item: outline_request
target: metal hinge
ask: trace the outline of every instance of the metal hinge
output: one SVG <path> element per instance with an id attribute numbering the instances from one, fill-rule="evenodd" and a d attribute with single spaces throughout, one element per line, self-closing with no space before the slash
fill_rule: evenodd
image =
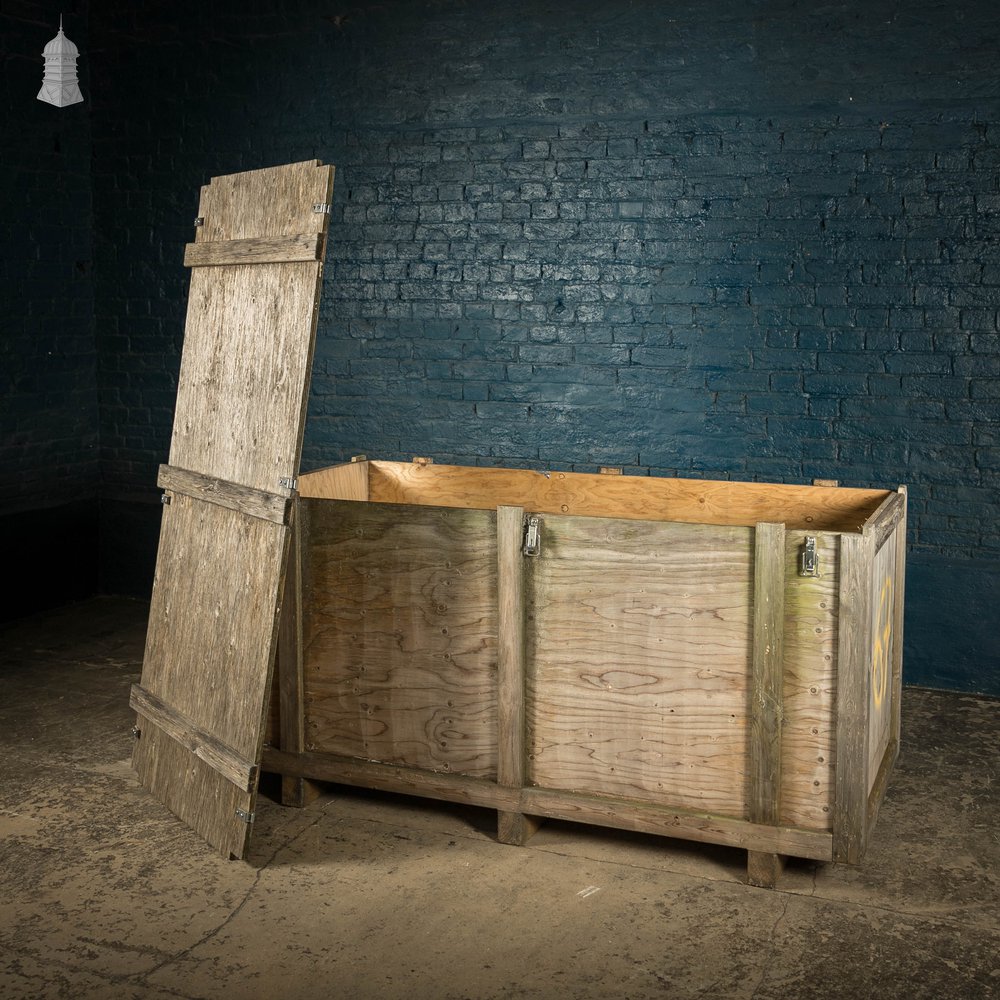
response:
<path id="1" fill-rule="evenodd" d="M 297 489 L 297 478 L 289 477 L 279 478 L 279 485 L 286 489 L 293 490 Z"/>
<path id="2" fill-rule="evenodd" d="M 536 556 L 540 554 L 540 518 L 536 515 L 529 515 L 526 520 L 525 525 L 525 530 L 523 547 L 522 551 L 525 556 Z"/>
<path id="3" fill-rule="evenodd" d="M 133 725 L 131 728 L 131 735 L 134 740 L 139 740 L 141 736 L 141 731 L 137 725 Z"/>
<path id="4" fill-rule="evenodd" d="M 194 227 L 202 227 L 205 221 L 204 217 L 199 216 L 195 218 L 193 223 Z"/>
<path id="5" fill-rule="evenodd" d="M 170 505 L 172 498 L 169 493 L 163 493 L 160 498 L 161 504 L 166 505 Z"/>
<path id="6" fill-rule="evenodd" d="M 255 812 L 249 812 L 239 808 L 236 808 L 235 813 L 236 817 L 247 824 L 253 823 L 255 816 Z"/>
<path id="7" fill-rule="evenodd" d="M 799 575 L 803 577 L 815 577 L 819 575 L 817 551 L 816 548 L 816 538 L 813 536 L 806 536 L 804 543 L 800 552 L 799 567 Z"/>
<path id="8" fill-rule="evenodd" d="M 315 214 L 330 214 L 332 207 L 332 203 L 314 203 L 312 209 Z"/>

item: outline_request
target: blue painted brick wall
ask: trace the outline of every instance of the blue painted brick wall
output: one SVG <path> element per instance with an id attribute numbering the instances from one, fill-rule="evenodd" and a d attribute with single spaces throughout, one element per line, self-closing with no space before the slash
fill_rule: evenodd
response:
<path id="1" fill-rule="evenodd" d="M 0 11 L 0 192 L 0 496 L 0 516 L 65 505 L 84 499 L 96 500 L 98 492 L 98 408 L 93 318 L 90 118 L 85 104 L 59 109 L 35 99 L 42 83 L 42 48 L 57 32 L 61 7 L 53 3 L 14 3 Z M 85 49 L 87 40 L 87 4 L 64 4 L 66 34 Z M 80 66 L 82 86 L 87 90 L 86 60 Z"/>
<path id="2" fill-rule="evenodd" d="M 179 263 L 201 184 L 212 175 L 314 156 L 338 165 L 333 226 L 305 443 L 306 468 L 364 453 L 377 457 L 585 469 L 617 463 L 638 474 L 800 481 L 829 476 L 851 485 L 910 486 L 911 517 L 907 680 L 1000 692 L 1000 650 L 990 627 L 998 572 L 1000 220 L 1000 85 L 995 4 L 848 0 L 807 9 L 796 3 L 515 2 L 491 6 L 457 2 L 195 4 L 182 0 L 123 11 L 95 3 L 94 195 L 98 245 L 97 330 L 102 366 L 104 483 L 111 497 L 149 490 L 167 450 L 187 280 Z"/>

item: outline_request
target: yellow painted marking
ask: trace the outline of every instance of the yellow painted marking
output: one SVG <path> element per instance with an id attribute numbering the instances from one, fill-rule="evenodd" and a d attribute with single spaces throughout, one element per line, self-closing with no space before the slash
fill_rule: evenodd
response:
<path id="1" fill-rule="evenodd" d="M 892 595 L 893 585 L 891 576 L 886 576 L 881 588 L 873 647 L 872 664 L 872 691 L 875 708 L 881 708 L 888 686 L 892 639 L 892 626 L 893 608 Z"/>

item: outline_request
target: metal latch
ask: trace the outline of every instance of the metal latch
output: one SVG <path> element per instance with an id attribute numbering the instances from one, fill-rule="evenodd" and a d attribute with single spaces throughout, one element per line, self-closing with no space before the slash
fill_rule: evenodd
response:
<path id="1" fill-rule="evenodd" d="M 249 812 L 239 808 L 236 808 L 235 813 L 236 817 L 247 824 L 253 823 L 255 816 L 255 812 Z"/>
<path id="2" fill-rule="evenodd" d="M 199 216 L 195 218 L 193 223 L 194 227 L 202 227 L 205 221 L 204 217 Z"/>
<path id="3" fill-rule="evenodd" d="M 293 490 L 297 489 L 297 479 L 291 477 L 279 478 L 279 485 L 284 488 L 289 490 Z"/>
<path id="4" fill-rule="evenodd" d="M 800 553 L 799 568 L 799 575 L 803 577 L 815 577 L 819 575 L 816 545 L 816 538 L 813 536 L 806 536 Z"/>
<path id="5" fill-rule="evenodd" d="M 524 556 L 537 556 L 540 552 L 540 518 L 536 515 L 529 515 L 526 520 L 523 550 Z"/>

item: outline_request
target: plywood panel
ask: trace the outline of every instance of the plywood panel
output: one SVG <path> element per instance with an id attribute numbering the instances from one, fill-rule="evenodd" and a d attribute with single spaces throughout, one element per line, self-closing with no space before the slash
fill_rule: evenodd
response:
<path id="1" fill-rule="evenodd" d="M 781 819 L 784 824 L 822 831 L 831 830 L 835 763 L 835 723 L 839 537 L 828 533 L 816 534 L 818 577 L 799 577 L 799 555 L 805 540 L 805 533 L 788 533 L 785 545 L 785 601 Z"/>
<path id="2" fill-rule="evenodd" d="M 200 267 L 193 272 L 167 485 L 170 504 L 165 508 L 141 685 L 162 708 L 159 719 L 180 721 L 162 728 L 140 715 L 141 736 L 132 760 L 142 783 L 222 852 L 242 857 L 248 840 L 276 640 L 278 607 L 289 531 L 284 521 L 284 478 L 295 477 L 299 459 L 322 261 L 304 263 L 265 263 Z M 329 201 L 333 169 L 312 162 L 216 178 L 202 192 L 197 243 L 218 242 L 195 257 L 224 260 L 231 240 L 276 238 L 304 233 L 325 235 L 329 215 L 312 211 L 316 203 Z M 255 766 L 250 779 L 238 787 L 226 772 L 191 754 L 190 748 L 211 743 L 215 758 L 245 760 Z M 307 241 L 319 251 L 323 239 Z"/>
<path id="3" fill-rule="evenodd" d="M 680 521 L 699 524 L 752 526 L 761 521 L 781 522 L 791 529 L 858 531 L 869 515 L 891 494 L 881 490 L 831 489 L 822 487 L 556 472 L 546 472 L 384 462 L 370 462 L 370 499 L 383 502 L 483 508 L 512 505 L 543 513 Z"/>
<path id="4" fill-rule="evenodd" d="M 299 492 L 302 497 L 368 501 L 369 497 L 368 477 L 369 473 L 369 462 L 360 461 L 320 469 L 301 475 L 299 482 Z"/>
<path id="5" fill-rule="evenodd" d="M 496 777 L 497 560 L 495 512 L 413 507 L 302 499 L 303 529 L 310 542 L 303 550 L 303 643 L 307 749 L 468 775 Z"/>
<path id="6" fill-rule="evenodd" d="M 619 519 L 543 517 L 541 554 L 528 563 L 527 631 L 529 782 L 546 787 L 638 799 L 740 817 L 746 817 L 747 703 L 752 637 L 753 532 L 745 528 L 636 523 Z"/>

